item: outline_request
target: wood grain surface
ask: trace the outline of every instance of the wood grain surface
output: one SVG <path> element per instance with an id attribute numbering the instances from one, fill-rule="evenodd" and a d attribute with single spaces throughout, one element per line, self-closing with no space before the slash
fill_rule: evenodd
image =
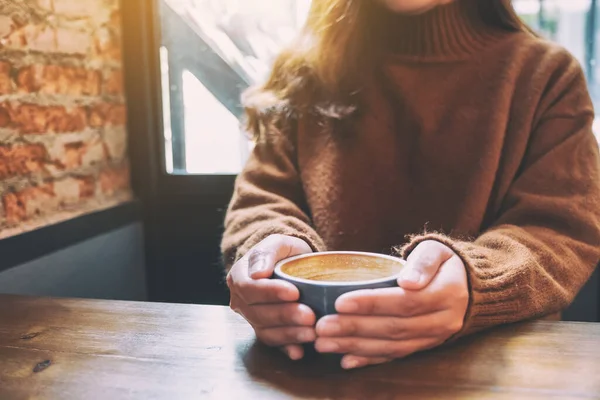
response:
<path id="1" fill-rule="evenodd" d="M 242 319 L 224 307 L 68 299 L 38 298 L 0 295 L 0 399 L 245 399 L 438 399 L 561 399 L 600 398 L 600 325 L 579 323 L 535 322 L 503 327 L 484 334 L 467 338 L 458 343 L 386 365 L 348 372 L 319 358 L 294 363 L 278 352 L 255 343 L 253 332 Z"/>

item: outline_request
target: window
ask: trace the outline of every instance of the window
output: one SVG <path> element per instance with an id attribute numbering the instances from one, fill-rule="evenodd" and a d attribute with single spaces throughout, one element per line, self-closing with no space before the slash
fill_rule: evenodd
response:
<path id="1" fill-rule="evenodd" d="M 598 17 L 600 17 L 597 0 L 514 0 L 515 9 L 527 24 L 543 36 L 560 44 L 566 48 L 579 60 L 585 71 L 588 81 L 590 91 L 596 109 L 600 111 L 600 88 L 597 77 L 600 72 L 600 65 L 597 65 L 597 53 L 600 49 L 600 27 Z M 597 118 L 593 128 L 600 141 L 600 118 Z"/>
<path id="2" fill-rule="evenodd" d="M 161 61 L 163 92 L 165 160 L 167 171 L 173 174 L 235 174 L 240 171 L 251 149 L 251 144 L 241 132 L 239 121 L 242 111 L 239 99 L 243 90 L 265 77 L 275 56 L 298 32 L 305 21 L 311 0 L 158 0 L 160 4 L 162 31 Z M 548 39 L 556 41 L 570 50 L 585 68 L 594 102 L 600 106 L 600 90 L 596 78 L 599 73 L 595 55 L 600 45 L 597 0 L 513 0 L 519 14 L 530 26 Z M 600 123 L 595 131 L 600 132 Z"/>
<path id="3" fill-rule="evenodd" d="M 240 95 L 249 86 L 263 79 L 269 71 L 271 63 L 279 51 L 296 36 L 307 15 L 311 0 L 160 0 L 162 35 L 161 61 L 164 119 L 165 164 L 168 172 L 174 174 L 235 174 L 240 171 L 251 149 L 251 142 L 241 132 L 239 120 L 242 115 Z"/>

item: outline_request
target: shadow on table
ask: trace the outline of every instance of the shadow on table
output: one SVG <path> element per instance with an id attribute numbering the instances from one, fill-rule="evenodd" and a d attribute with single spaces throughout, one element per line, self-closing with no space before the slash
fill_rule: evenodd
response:
<path id="1" fill-rule="evenodd" d="M 498 377 L 505 368 L 502 355 L 502 348 L 489 349 L 481 338 L 475 337 L 449 347 L 420 354 L 388 364 L 351 371 L 342 370 L 338 360 L 314 356 L 298 362 L 292 362 L 280 352 L 257 343 L 249 347 L 239 348 L 239 355 L 251 377 L 298 398 L 385 399 L 397 398 L 418 399 L 455 398 L 486 393 L 489 387 L 494 387 Z M 493 373 L 477 367 L 490 362 L 494 363 Z"/>

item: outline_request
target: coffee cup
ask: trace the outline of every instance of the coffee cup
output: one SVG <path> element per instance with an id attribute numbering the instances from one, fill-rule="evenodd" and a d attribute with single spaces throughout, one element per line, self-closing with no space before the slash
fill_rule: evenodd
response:
<path id="1" fill-rule="evenodd" d="M 340 252 L 333 252 L 310 253 L 293 257 L 283 260 L 276 264 L 274 272 L 274 277 L 291 283 L 297 287 L 300 293 L 299 302 L 308 306 L 315 312 L 317 318 L 336 313 L 335 302 L 343 294 L 359 290 L 396 287 L 399 275 L 406 261 L 399 258 L 380 254 L 361 252 L 338 251 Z"/>

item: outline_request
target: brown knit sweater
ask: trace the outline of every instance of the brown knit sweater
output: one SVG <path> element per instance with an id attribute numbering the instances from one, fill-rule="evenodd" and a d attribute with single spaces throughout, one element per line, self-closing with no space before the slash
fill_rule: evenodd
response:
<path id="1" fill-rule="evenodd" d="M 470 300 L 463 335 L 496 325 L 542 316 L 565 309 L 589 277 L 600 258 L 600 161 L 598 144 L 591 131 L 594 113 L 581 67 L 566 50 L 526 33 L 502 31 L 492 28 L 462 5 L 466 2 L 456 2 L 419 16 L 399 17 L 404 33 L 398 35 L 394 54 L 387 57 L 364 92 L 365 106 L 356 122 L 329 130 L 309 119 L 300 120 L 290 137 L 273 137 L 257 145 L 247 165 L 239 177 L 227 217 L 222 247 L 227 267 L 265 237 L 277 233 L 296 236 L 305 240 L 315 250 L 355 250 L 388 253 L 401 246 L 405 257 L 423 240 L 435 239 L 451 247 L 464 260 L 469 276 Z"/>

